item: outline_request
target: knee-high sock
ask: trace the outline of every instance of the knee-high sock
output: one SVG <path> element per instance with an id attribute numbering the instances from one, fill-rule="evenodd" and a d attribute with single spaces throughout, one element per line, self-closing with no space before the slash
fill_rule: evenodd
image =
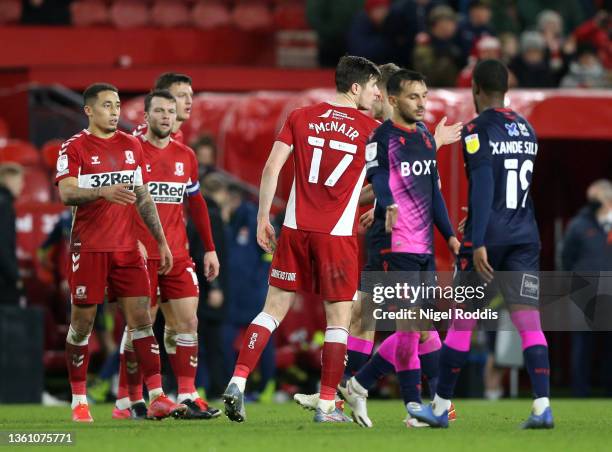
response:
<path id="1" fill-rule="evenodd" d="M 371 388 L 380 378 L 394 371 L 395 367 L 395 349 L 397 341 L 397 333 L 393 333 L 384 340 L 372 358 L 355 376 L 355 378 L 360 385 L 367 390 Z"/>
<path id="2" fill-rule="evenodd" d="M 526 310 L 511 313 L 511 318 L 521 337 L 525 363 L 532 385 L 534 396 L 537 399 L 550 396 L 550 369 L 547 342 L 541 327 L 539 311 L 535 310 Z"/>
<path id="3" fill-rule="evenodd" d="M 86 383 L 89 360 L 89 354 L 88 343 L 90 335 L 82 335 L 76 332 L 70 324 L 66 340 L 65 354 L 72 395 L 72 407 L 74 408 L 77 404 L 82 403 L 87 404 L 86 391 Z"/>
<path id="4" fill-rule="evenodd" d="M 421 364 L 421 372 L 426 377 L 429 388 L 430 396 L 432 399 L 436 392 L 439 374 L 439 364 L 441 349 L 442 346 L 438 332 L 435 330 L 430 330 L 428 339 L 422 343 L 419 344 L 419 349 L 418 353 Z"/>
<path id="5" fill-rule="evenodd" d="M 403 399 L 405 404 L 412 402 L 421 402 L 421 374 L 420 361 L 418 355 L 418 349 L 420 336 L 420 332 L 397 332 L 397 341 L 395 351 L 395 357 L 396 359 L 395 366 Z"/>
<path id="6" fill-rule="evenodd" d="M 328 326 L 326 330 L 322 354 L 321 386 L 320 393 L 320 400 L 329 401 L 334 401 L 337 387 L 340 382 L 344 369 L 345 357 L 347 348 L 348 332 L 345 328 L 334 326 Z"/>
<path id="7" fill-rule="evenodd" d="M 347 362 L 344 374 L 345 378 L 349 378 L 357 373 L 369 360 L 373 349 L 373 341 L 367 340 L 352 336 L 349 335 L 347 345 Z"/>
<path id="8" fill-rule="evenodd" d="M 143 380 L 142 367 L 139 362 L 136 352 L 133 345 L 132 339 L 126 326 L 126 328 L 122 342 L 124 358 L 124 362 L 119 364 L 124 365 L 130 403 L 143 402 Z"/>
<path id="9" fill-rule="evenodd" d="M 247 329 L 244 338 L 234 371 L 233 376 L 230 382 L 237 384 L 241 391 L 244 391 L 246 380 L 253 369 L 256 367 L 260 357 L 269 340 L 271 335 L 278 326 L 279 322 L 272 316 L 264 312 L 260 312 L 251 323 Z"/>
<path id="10" fill-rule="evenodd" d="M 192 394 L 196 392 L 195 383 L 195 379 L 198 363 L 198 337 L 197 333 L 178 333 L 176 343 L 176 363 L 177 369 L 176 374 L 179 394 L 178 399 L 179 402 L 192 398 Z"/>
<path id="11" fill-rule="evenodd" d="M 140 364 L 145 383 L 149 392 L 151 401 L 163 393 L 162 386 L 160 368 L 159 345 L 156 340 L 151 325 L 139 328 L 130 329 L 130 334 L 133 346 Z"/>
<path id="12" fill-rule="evenodd" d="M 442 398 L 449 400 L 452 398 L 455 386 L 462 368 L 465 364 L 470 347 L 472 332 L 477 322 L 476 320 L 468 320 L 458 319 L 453 322 L 448 332 L 441 350 L 439 365 L 439 379 L 436 393 Z"/>

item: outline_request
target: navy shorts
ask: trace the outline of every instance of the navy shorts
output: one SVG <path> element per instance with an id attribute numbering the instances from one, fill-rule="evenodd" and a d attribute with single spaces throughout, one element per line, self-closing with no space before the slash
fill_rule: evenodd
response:
<path id="1" fill-rule="evenodd" d="M 500 290 L 506 304 L 517 304 L 537 306 L 539 299 L 539 265 L 540 243 L 523 244 L 502 246 L 487 246 L 487 254 L 489 263 L 497 275 L 491 283 L 486 285 L 486 299 L 490 301 Z M 455 286 L 483 286 L 484 282 L 474 269 L 472 252 L 462 252 L 457 256 L 456 265 L 456 272 L 454 282 Z"/>

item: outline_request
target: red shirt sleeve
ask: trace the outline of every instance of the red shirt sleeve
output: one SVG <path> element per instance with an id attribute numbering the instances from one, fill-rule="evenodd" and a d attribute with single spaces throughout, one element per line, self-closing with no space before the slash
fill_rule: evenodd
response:
<path id="1" fill-rule="evenodd" d="M 55 183 L 57 184 L 59 181 L 68 177 L 73 177 L 78 178 L 81 165 L 81 161 L 80 154 L 78 150 L 78 146 L 72 142 L 68 141 L 64 143 L 60 149 L 56 165 L 56 171 Z"/>
<path id="2" fill-rule="evenodd" d="M 198 167 L 198 163 L 195 156 L 195 152 L 191 149 L 187 147 L 189 153 L 190 177 L 186 190 L 187 194 L 187 199 L 191 218 L 202 241 L 207 252 L 211 251 L 215 251 L 215 246 L 212 235 L 212 229 L 207 204 L 200 191 Z"/>
<path id="3" fill-rule="evenodd" d="M 290 146 L 294 144 L 294 139 L 293 133 L 296 114 L 296 109 L 287 118 L 283 127 L 279 133 L 277 137 L 277 141 L 280 141 Z"/>

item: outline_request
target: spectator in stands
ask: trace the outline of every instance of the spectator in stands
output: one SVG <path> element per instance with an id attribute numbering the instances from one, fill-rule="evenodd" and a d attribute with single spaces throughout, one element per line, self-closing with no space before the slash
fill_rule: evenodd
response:
<path id="1" fill-rule="evenodd" d="M 198 309 L 198 337 L 200 342 L 199 351 L 199 365 L 196 377 L 196 386 L 200 388 L 205 387 L 208 399 L 219 398 L 222 394 L 229 376 L 226 372 L 226 365 L 224 361 L 223 338 L 222 330 L 226 315 L 225 297 L 228 278 L 225 225 L 222 218 L 220 205 L 226 203 L 226 184 L 223 178 L 217 173 L 210 173 L 201 179 L 202 192 L 207 203 L 213 237 L 220 266 L 220 275 L 214 281 L 208 282 L 204 276 L 203 261 L 205 250 L 199 234 L 190 218 L 187 223 L 187 231 L 191 256 L 195 264 L 200 289 Z"/>
<path id="2" fill-rule="evenodd" d="M 365 57 L 378 64 L 383 64 L 401 56 L 396 53 L 396 50 L 385 26 L 385 22 L 390 12 L 391 0 L 366 0 L 363 10 L 358 12 L 354 17 L 347 36 L 349 54 Z"/>
<path id="3" fill-rule="evenodd" d="M 580 24 L 584 21 L 585 16 L 580 0 L 516 0 L 517 10 L 518 16 L 522 24 L 524 29 L 531 30 L 536 28 L 538 19 L 539 13 L 545 10 L 553 10 L 558 12 L 562 16 L 565 27 L 565 33 L 569 34 Z"/>
<path id="4" fill-rule="evenodd" d="M 501 60 L 508 64 L 518 55 L 519 51 L 519 43 L 516 35 L 509 32 L 499 34 L 499 38 L 501 46 Z"/>
<path id="5" fill-rule="evenodd" d="M 602 10 L 597 13 L 593 18 L 583 23 L 574 31 L 573 36 L 576 40 L 578 44 L 588 43 L 594 46 L 597 50 L 599 58 L 607 70 L 612 69 L 612 37 L 610 31 L 612 27 L 612 18 L 608 11 Z"/>
<path id="6" fill-rule="evenodd" d="M 26 25 L 67 25 L 71 24 L 70 7 L 72 0 L 22 0 L 22 17 L 21 22 Z"/>
<path id="7" fill-rule="evenodd" d="M 457 15 L 450 7 L 443 5 L 434 8 L 431 12 L 429 18 L 429 33 L 417 35 L 417 42 L 413 57 L 414 69 L 426 75 L 428 79 L 428 86 L 454 86 L 460 70 L 466 64 L 461 49 L 456 40 L 457 22 Z"/>
<path id="8" fill-rule="evenodd" d="M 387 24 L 391 30 L 395 33 L 402 30 L 412 37 L 410 44 L 412 47 L 415 34 L 427 32 L 428 20 L 429 15 L 432 9 L 447 2 L 441 0 L 402 0 L 393 2 L 392 9 L 392 13 L 388 19 Z"/>
<path id="9" fill-rule="evenodd" d="M 572 298 L 578 306 L 593 306 L 592 300 L 599 296 L 596 283 L 584 287 L 584 280 L 592 280 L 593 272 L 612 271 L 612 183 L 608 180 L 602 179 L 590 185 L 587 191 L 588 204 L 569 223 L 563 244 L 562 261 L 563 270 L 582 273 L 583 278 L 579 278 L 580 290 L 572 293 Z M 571 356 L 572 378 L 572 391 L 574 396 L 584 397 L 590 394 L 592 358 L 595 337 L 604 343 L 604 357 L 598 361 L 602 363 L 601 373 L 606 390 L 606 395 L 612 396 L 612 336 L 611 332 L 595 333 L 582 331 L 572 333 L 572 351 Z"/>
<path id="10" fill-rule="evenodd" d="M 485 59 L 499 59 L 501 55 L 501 44 L 499 40 L 492 36 L 485 36 L 478 41 L 475 46 L 476 56 L 471 56 L 469 59 L 468 65 L 462 70 L 458 78 L 456 86 L 462 88 L 470 88 L 472 81 L 472 73 L 474 68 L 478 61 Z"/>
<path id="11" fill-rule="evenodd" d="M 492 11 L 489 4 L 482 0 L 471 0 L 469 4 L 468 15 L 459 23 L 458 30 L 458 38 L 465 60 L 474 53 L 473 49 L 475 45 L 482 37 L 495 35 L 491 22 Z"/>
<path id="12" fill-rule="evenodd" d="M 550 67 L 549 61 L 546 57 L 546 43 L 540 33 L 535 31 L 526 31 L 521 36 L 520 42 L 521 54 L 510 63 L 509 68 L 518 81 L 519 86 L 525 88 L 552 88 L 558 86 L 558 81 L 555 77 L 554 73 Z"/>
<path id="13" fill-rule="evenodd" d="M 340 57 L 346 54 L 347 47 L 346 38 L 346 31 L 349 27 L 355 14 L 363 8 L 364 0 L 307 0 L 306 5 L 306 14 L 309 25 L 317 32 L 318 38 L 318 58 L 320 66 L 325 67 L 335 67 Z"/>
<path id="14" fill-rule="evenodd" d="M 563 20 L 561 16 L 558 12 L 550 10 L 544 10 L 538 15 L 537 24 L 538 29 L 545 41 L 547 50 L 547 57 L 549 61 L 550 67 L 555 73 L 559 81 L 567 71 L 567 68 L 570 57 L 575 51 L 575 39 L 566 39 L 563 30 Z"/>
<path id="15" fill-rule="evenodd" d="M 198 163 L 199 177 L 200 180 L 212 172 L 216 171 L 217 147 L 214 138 L 210 135 L 204 134 L 191 144 L 192 149 L 194 149 Z"/>
<path id="16" fill-rule="evenodd" d="M 0 236 L 2 241 L 0 245 L 0 304 L 18 304 L 21 287 L 21 283 L 16 252 L 16 217 L 14 203 L 21 193 L 24 185 L 23 169 L 20 165 L 13 163 L 0 164 Z"/>
<path id="17" fill-rule="evenodd" d="M 570 63 L 569 72 L 562 80 L 561 87 L 568 88 L 608 88 L 611 86 L 610 81 L 610 74 L 606 72 L 599 60 L 596 49 L 592 45 L 584 44 L 579 46 L 575 60 Z"/>

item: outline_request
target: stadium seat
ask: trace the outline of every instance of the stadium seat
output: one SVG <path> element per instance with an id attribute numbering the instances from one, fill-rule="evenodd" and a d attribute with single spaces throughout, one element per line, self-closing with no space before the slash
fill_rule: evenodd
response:
<path id="1" fill-rule="evenodd" d="M 283 2 L 278 2 L 273 14 L 275 28 L 279 30 L 308 30 L 309 26 L 306 19 L 304 4 L 300 2 L 287 1 Z"/>
<path id="2" fill-rule="evenodd" d="M 41 150 L 43 161 L 46 166 L 49 170 L 54 171 L 56 166 L 59 150 L 61 146 L 62 142 L 61 140 L 51 140 L 44 144 Z"/>
<path id="3" fill-rule="evenodd" d="M 22 192 L 19 198 L 19 202 L 34 202 L 47 203 L 51 201 L 51 183 L 49 174 L 45 167 L 31 166 L 25 167 L 24 180 L 24 185 L 29 188 Z"/>
<path id="4" fill-rule="evenodd" d="M 168 0 L 157 0 L 153 5 L 151 11 L 151 22 L 156 25 L 163 27 L 175 27 L 185 25 L 190 23 L 190 11 L 188 6 L 185 2 Z"/>
<path id="5" fill-rule="evenodd" d="M 71 4 L 70 8 L 72 17 L 72 24 L 77 26 L 105 25 L 109 23 L 109 11 L 106 4 L 101 0 L 80 0 Z"/>
<path id="6" fill-rule="evenodd" d="M 147 3 L 139 0 L 119 0 L 114 2 L 110 9 L 110 18 L 111 24 L 118 28 L 129 28 L 145 26 L 150 23 L 150 11 Z"/>
<path id="7" fill-rule="evenodd" d="M 30 143 L 15 139 L 9 139 L 3 147 L 0 147 L 0 162 L 14 162 L 26 166 L 39 164 L 41 160 L 39 152 Z"/>
<path id="8" fill-rule="evenodd" d="M 19 22 L 21 17 L 22 11 L 22 6 L 20 0 L 0 0 L 0 24 L 6 24 L 15 23 Z"/>
<path id="9" fill-rule="evenodd" d="M 230 10 L 226 4 L 219 2 L 199 1 L 194 6 L 192 13 L 192 21 L 195 26 L 204 29 L 210 29 L 229 25 L 231 22 L 231 17 Z"/>
<path id="10" fill-rule="evenodd" d="M 240 29 L 246 31 L 266 30 L 271 28 L 273 24 L 273 20 L 272 15 L 266 3 L 258 1 L 253 2 L 249 1 L 249 2 L 242 1 L 236 5 L 232 13 L 232 22 Z"/>

